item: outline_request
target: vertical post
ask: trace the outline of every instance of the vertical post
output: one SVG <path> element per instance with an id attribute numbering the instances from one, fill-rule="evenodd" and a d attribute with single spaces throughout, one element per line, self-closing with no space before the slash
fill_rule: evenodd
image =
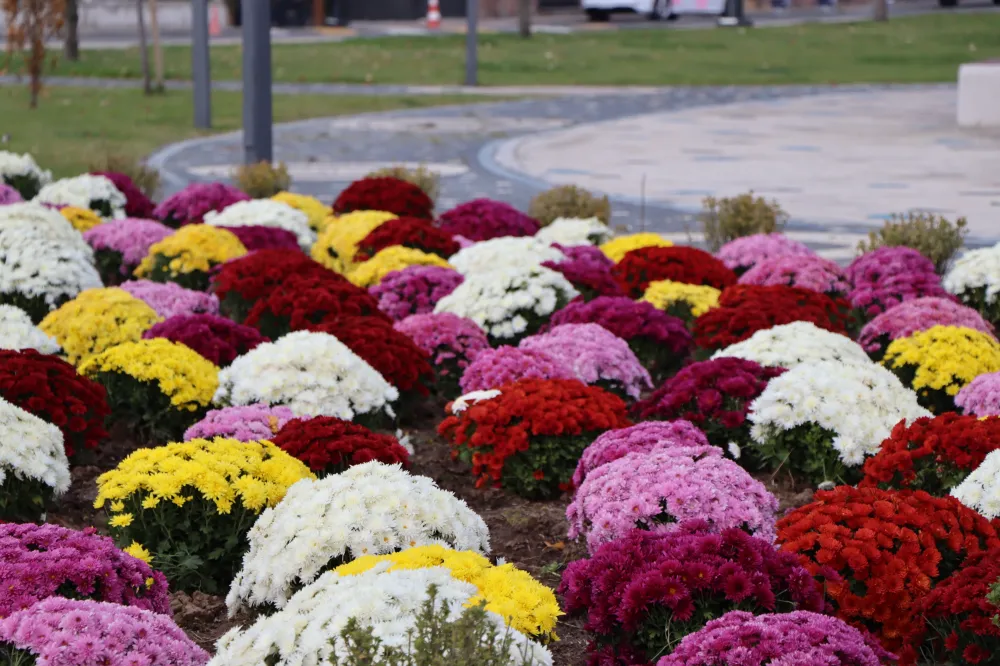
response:
<path id="1" fill-rule="evenodd" d="M 194 107 L 194 123 L 196 128 L 207 129 L 211 127 L 211 97 L 209 43 L 208 0 L 192 0 L 192 72 Z"/>
<path id="2" fill-rule="evenodd" d="M 324 26 L 326 22 L 326 0 L 313 0 L 313 7 L 312 11 L 313 17 L 313 23 L 316 28 L 320 28 Z"/>
<path id="3" fill-rule="evenodd" d="M 154 71 L 155 88 L 158 92 L 162 92 L 164 88 L 164 65 L 163 54 L 158 19 L 158 0 L 149 0 L 150 20 L 150 27 L 153 49 Z"/>
<path id="4" fill-rule="evenodd" d="M 467 14 L 466 55 L 466 64 L 465 85 L 470 86 L 478 86 L 478 0 L 466 0 Z"/>
<path id="5" fill-rule="evenodd" d="M 246 165 L 264 161 L 271 162 L 273 157 L 272 136 L 272 83 L 270 41 L 270 0 L 242 0 L 243 32 L 243 116 L 244 158 Z"/>
<path id="6" fill-rule="evenodd" d="M 745 16 L 744 0 L 727 0 L 725 8 L 725 12 L 718 20 L 718 25 L 731 27 L 735 26 L 742 27 L 749 27 L 754 24 Z"/>

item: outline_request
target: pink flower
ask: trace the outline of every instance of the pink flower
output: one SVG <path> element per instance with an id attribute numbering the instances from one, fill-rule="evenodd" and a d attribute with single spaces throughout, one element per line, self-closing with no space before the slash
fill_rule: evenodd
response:
<path id="1" fill-rule="evenodd" d="M 858 341 L 869 353 L 882 350 L 893 340 L 903 338 L 938 325 L 966 327 L 981 331 L 994 336 L 994 329 L 975 309 L 959 304 L 948 298 L 932 297 L 923 297 L 905 301 L 886 310 L 870 321 L 860 332 Z"/>
<path id="2" fill-rule="evenodd" d="M 576 379 L 574 372 L 558 360 L 541 350 L 515 348 L 508 346 L 502 346 L 495 349 L 486 349 L 479 353 L 476 358 L 466 369 L 461 378 L 460 386 L 463 393 L 493 389 L 518 380 L 531 378 L 546 379 Z"/>
<path id="3" fill-rule="evenodd" d="M 755 266 L 758 262 L 780 256 L 795 256 L 804 257 L 817 256 L 814 252 L 803 244 L 779 233 L 759 234 L 738 238 L 723 245 L 715 255 L 719 259 L 730 269 L 738 272 L 747 270 Z"/>
<path id="4" fill-rule="evenodd" d="M 200 314 L 217 314 L 219 309 L 219 302 L 217 297 L 212 294 L 186 289 L 173 282 L 161 283 L 145 280 L 134 280 L 123 283 L 120 287 L 135 297 L 145 302 L 162 317 L 167 318 L 179 315 Z"/>
<path id="5" fill-rule="evenodd" d="M 739 284 L 744 284 L 765 286 L 782 285 L 799 287 L 826 294 L 833 297 L 846 295 L 850 290 L 850 285 L 843 271 L 836 263 L 815 255 L 781 255 L 759 261 L 739 278 Z"/>
<path id="6" fill-rule="evenodd" d="M 172 234 L 173 230 L 157 221 L 131 218 L 116 220 L 110 220 L 83 233 L 83 238 L 95 251 L 108 250 L 119 253 L 121 257 L 121 275 L 130 275 L 148 253 L 149 247 Z"/>
<path id="7" fill-rule="evenodd" d="M 289 408 L 280 406 L 272 407 L 262 403 L 245 406 L 237 406 L 209 411 L 205 417 L 184 432 L 184 441 L 201 438 L 208 439 L 222 437 L 246 441 L 271 440 L 280 428 L 295 417 Z"/>
<path id="8" fill-rule="evenodd" d="M 449 294 L 464 280 L 458 272 L 448 268 L 433 266 L 414 265 L 401 270 L 388 273 L 379 284 L 370 288 L 369 292 L 378 302 L 379 309 L 395 321 L 399 321 L 411 315 L 432 313 L 436 304 L 440 299 Z"/>

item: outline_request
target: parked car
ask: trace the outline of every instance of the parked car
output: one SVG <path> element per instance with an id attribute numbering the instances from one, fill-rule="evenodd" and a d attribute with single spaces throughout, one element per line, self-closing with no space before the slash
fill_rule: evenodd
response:
<path id="1" fill-rule="evenodd" d="M 672 10 L 672 0 L 582 0 L 581 5 L 591 21 L 607 21 L 613 13 L 636 13 L 645 15 L 651 20 L 673 20 L 677 16 Z"/>

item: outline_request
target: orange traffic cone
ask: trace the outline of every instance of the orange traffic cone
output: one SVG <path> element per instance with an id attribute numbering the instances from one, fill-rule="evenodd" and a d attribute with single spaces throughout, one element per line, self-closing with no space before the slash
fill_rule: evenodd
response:
<path id="1" fill-rule="evenodd" d="M 212 4 L 210 12 L 209 32 L 211 36 L 220 36 L 222 31 L 218 5 Z"/>
<path id="2" fill-rule="evenodd" d="M 441 25 L 441 17 L 439 0 L 428 0 L 428 10 L 426 22 L 427 28 L 434 30 L 439 29 Z"/>

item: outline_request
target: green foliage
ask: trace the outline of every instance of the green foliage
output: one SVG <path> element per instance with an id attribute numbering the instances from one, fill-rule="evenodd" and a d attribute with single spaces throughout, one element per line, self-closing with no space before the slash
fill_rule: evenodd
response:
<path id="1" fill-rule="evenodd" d="M 503 489 L 526 499 L 537 500 L 557 499 L 568 488 L 580 457 L 585 449 L 599 433 L 584 433 L 576 436 L 532 436 L 528 449 L 517 453 L 507 458 L 504 464 L 501 482 Z"/>
<path id="2" fill-rule="evenodd" d="M 0 664 L 7 666 L 34 666 L 37 662 L 35 656 L 26 650 L 18 649 L 14 645 L 0 642 Z"/>
<path id="3" fill-rule="evenodd" d="M 604 223 L 609 225 L 611 214 L 610 202 L 607 196 L 599 197 L 582 188 L 572 185 L 556 186 L 539 194 L 533 198 L 529 206 L 528 215 L 536 220 L 543 226 L 549 225 L 556 219 L 561 217 L 570 218 L 587 218 L 596 217 Z"/>
<path id="4" fill-rule="evenodd" d="M 25 175 L 10 175 L 0 178 L 0 182 L 2 182 L 18 191 L 22 198 L 26 201 L 30 201 L 37 195 L 41 188 L 41 184 L 38 178 L 30 173 Z"/>
<path id="5" fill-rule="evenodd" d="M 1000 580 L 997 580 L 992 586 L 989 594 L 986 600 L 992 605 L 1000 610 Z M 993 617 L 993 621 L 996 626 L 1000 627 L 1000 611 L 998 614 Z"/>
<path id="6" fill-rule="evenodd" d="M 627 342 L 631 350 L 636 356 L 643 367 L 649 371 L 655 386 L 678 372 L 687 360 L 687 357 L 678 355 L 661 343 L 645 336 L 636 336 Z"/>
<path id="7" fill-rule="evenodd" d="M 171 268 L 171 264 L 176 257 L 166 255 L 158 253 L 153 256 L 153 264 L 144 278 L 156 282 L 164 283 L 173 282 L 184 288 L 199 291 L 208 291 L 210 284 L 210 278 L 209 273 L 199 270 L 193 270 L 186 272 L 178 272 Z M 212 267 L 216 266 L 213 262 Z"/>
<path id="8" fill-rule="evenodd" d="M 94 251 L 95 264 L 102 281 L 105 286 L 116 286 L 126 281 L 131 277 L 126 273 L 122 274 L 122 254 L 118 251 L 104 248 L 106 249 L 99 249 Z"/>
<path id="9" fill-rule="evenodd" d="M 926 386 L 919 388 L 915 388 L 914 383 L 919 367 L 913 364 L 905 364 L 888 368 L 898 377 L 903 385 L 916 393 L 919 405 L 936 415 L 957 411 L 953 397 L 943 388 L 939 389 Z"/>
<path id="10" fill-rule="evenodd" d="M 375 178 L 390 177 L 405 181 L 414 185 L 421 189 L 432 201 L 436 201 L 440 191 L 440 176 L 421 164 L 415 169 L 403 166 L 395 166 L 379 169 L 367 174 L 366 178 L 370 177 Z"/>
<path id="11" fill-rule="evenodd" d="M 703 200 L 703 211 L 699 217 L 706 241 L 714 253 L 724 244 L 737 238 L 760 234 L 781 232 L 788 220 L 788 215 L 775 200 L 770 202 L 761 197 L 754 197 L 753 191 L 736 196 L 720 198 L 708 197 Z"/>
<path id="12" fill-rule="evenodd" d="M 835 433 L 818 425 L 806 423 L 790 429 L 771 434 L 764 443 L 752 442 L 749 453 L 754 453 L 764 466 L 775 473 L 784 472 L 789 474 L 797 481 L 804 481 L 817 485 L 826 482 L 833 482 L 837 484 L 853 484 L 861 479 L 863 469 L 859 466 L 849 467 L 844 465 L 832 444 Z"/>
<path id="13" fill-rule="evenodd" d="M 428 597 L 417 616 L 415 626 L 409 635 L 409 645 L 404 649 L 387 647 L 374 635 L 371 628 L 360 626 L 355 619 L 350 620 L 340 636 L 339 644 L 344 655 L 341 659 L 331 658 L 331 662 L 337 666 L 531 666 L 532 662 L 529 655 L 523 654 L 519 660 L 511 657 L 513 639 L 509 631 L 501 635 L 481 605 L 466 609 L 458 619 L 449 620 L 450 609 L 447 603 L 437 603 L 437 588 L 432 585 L 428 590 Z"/>
<path id="14" fill-rule="evenodd" d="M 191 411 L 178 409 L 172 404 L 169 396 L 162 392 L 156 382 L 141 381 L 125 373 L 113 372 L 98 372 L 92 378 L 106 388 L 108 404 L 115 421 L 124 425 L 134 434 L 139 442 L 154 444 L 182 441 L 184 431 L 205 415 L 206 409 Z"/>
<path id="15" fill-rule="evenodd" d="M 974 309 L 981 314 L 984 318 L 995 326 L 1000 323 L 1000 300 L 995 296 L 987 296 L 987 287 L 983 286 L 961 292 L 957 296 L 963 304 L 968 306 Z"/>
<path id="16" fill-rule="evenodd" d="M 145 161 L 130 156 L 118 154 L 106 153 L 104 157 L 90 163 L 89 172 L 116 172 L 128 176 L 139 189 L 150 199 L 157 199 L 161 189 L 161 177 L 157 170 L 146 165 Z"/>
<path id="17" fill-rule="evenodd" d="M 266 161 L 262 161 L 256 164 L 239 166 L 232 175 L 236 186 L 251 197 L 258 199 L 269 198 L 281 192 L 289 190 L 291 185 L 291 179 L 286 166 L 283 162 L 276 166 Z"/>
<path id="18" fill-rule="evenodd" d="M 964 239 L 968 232 L 966 218 L 959 218 L 954 224 L 943 217 L 925 213 L 910 213 L 906 215 L 895 214 L 877 231 L 870 231 L 868 241 L 860 241 L 858 249 L 860 253 L 869 252 L 880 247 L 903 246 L 915 249 L 933 262 L 938 273 L 944 275 L 952 259 L 964 243 Z"/>
<path id="19" fill-rule="evenodd" d="M 58 298 L 51 308 L 46 302 L 43 295 L 29 296 L 17 291 L 11 292 L 0 292 L 0 305 L 10 305 L 24 310 L 30 317 L 33 323 L 37 326 L 45 317 L 50 311 L 57 308 L 70 299 L 67 294 Z"/>
<path id="20" fill-rule="evenodd" d="M 53 489 L 39 480 L 21 477 L 8 469 L 6 477 L 0 484 L 0 523 L 6 522 L 19 523 L 33 523 L 42 521 L 47 507 L 53 499 Z"/>

